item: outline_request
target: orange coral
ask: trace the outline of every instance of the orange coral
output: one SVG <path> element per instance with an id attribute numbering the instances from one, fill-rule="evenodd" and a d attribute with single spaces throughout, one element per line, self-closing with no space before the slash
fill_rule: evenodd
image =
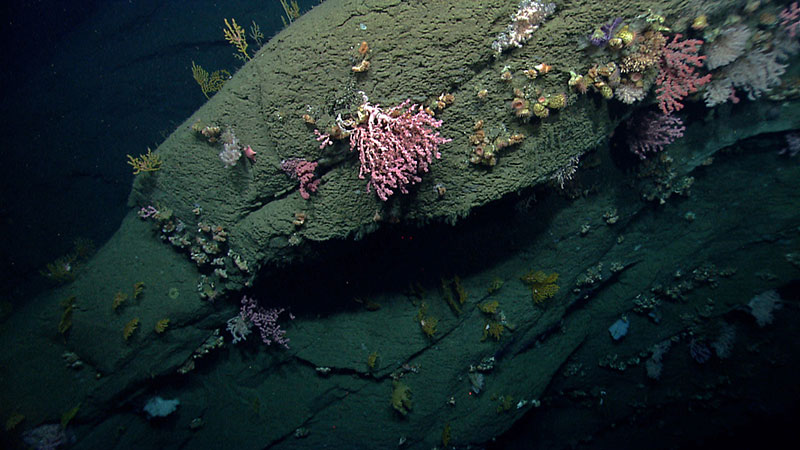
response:
<path id="1" fill-rule="evenodd" d="M 358 48 L 358 53 L 361 57 L 365 57 L 367 53 L 369 50 L 369 46 L 367 42 L 366 41 L 362 41 Z"/>

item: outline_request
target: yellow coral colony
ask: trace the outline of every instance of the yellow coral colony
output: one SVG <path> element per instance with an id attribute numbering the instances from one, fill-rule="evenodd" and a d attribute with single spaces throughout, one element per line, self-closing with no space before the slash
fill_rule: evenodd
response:
<path id="1" fill-rule="evenodd" d="M 75 296 L 70 296 L 70 297 L 62 301 L 61 305 L 64 309 L 60 320 L 58 326 L 58 330 L 60 334 L 65 335 L 72 325 L 72 315 L 76 298 Z"/>
<path id="2" fill-rule="evenodd" d="M 457 314 L 461 314 L 461 308 L 468 298 L 468 294 L 462 285 L 459 277 L 455 276 L 452 280 L 441 279 L 442 290 L 446 301 Z"/>
<path id="3" fill-rule="evenodd" d="M 438 319 L 434 316 L 428 314 L 428 308 L 427 304 L 423 302 L 420 306 L 418 313 L 416 317 L 424 334 L 430 338 L 434 336 L 437 331 Z"/>
<path id="4" fill-rule="evenodd" d="M 163 333 L 168 327 L 170 320 L 166 318 L 160 320 L 155 324 L 154 331 L 159 334 Z"/>
<path id="5" fill-rule="evenodd" d="M 115 312 L 116 311 L 122 306 L 127 299 L 128 295 L 120 291 L 118 291 L 114 296 L 112 303 L 112 308 Z"/>
<path id="6" fill-rule="evenodd" d="M 232 18 L 230 24 L 225 17 L 224 22 L 226 27 L 223 30 L 226 41 L 227 41 L 234 46 L 239 54 L 235 54 L 236 57 L 244 61 L 249 61 L 251 58 L 247 52 L 248 45 L 246 39 L 246 35 L 244 29 L 236 23 L 235 19 Z"/>
<path id="7" fill-rule="evenodd" d="M 491 337 L 498 341 L 499 341 L 503 333 L 504 329 L 504 325 L 499 322 L 494 320 L 490 320 L 484 327 L 483 335 L 481 341 L 485 341 L 487 337 Z"/>
<path id="8" fill-rule="evenodd" d="M 51 263 L 47 263 L 45 270 L 41 271 L 41 274 L 50 280 L 58 284 L 64 284 L 74 280 L 75 276 L 73 264 L 75 260 L 70 254 L 59 258 Z"/>
<path id="9" fill-rule="evenodd" d="M 478 308 L 484 313 L 492 315 L 498 312 L 499 303 L 496 299 L 492 301 L 488 301 L 480 304 L 478 304 Z"/>
<path id="10" fill-rule="evenodd" d="M 147 148 L 147 153 L 134 158 L 130 154 L 126 155 L 128 159 L 128 164 L 133 167 L 133 174 L 137 175 L 143 172 L 153 172 L 159 170 L 163 162 L 157 154 L 152 153 L 151 149 Z"/>
<path id="11" fill-rule="evenodd" d="M 491 295 L 498 291 L 503 287 L 504 281 L 498 277 L 494 277 L 491 282 L 488 288 L 487 287 L 487 292 L 490 296 Z"/>
<path id="12" fill-rule="evenodd" d="M 394 379 L 393 384 L 393 389 L 391 397 L 391 403 L 394 409 L 404 416 L 408 414 L 412 407 L 411 398 L 411 390 L 407 385 L 400 381 Z"/>
<path id="13" fill-rule="evenodd" d="M 145 284 L 143 281 L 139 281 L 141 282 L 136 282 L 133 287 L 133 298 L 137 300 L 144 290 Z"/>
<path id="14" fill-rule="evenodd" d="M 138 327 L 139 323 L 139 318 L 132 318 L 123 328 L 123 336 L 124 340 L 128 341 L 130 337 L 131 337 Z"/>
<path id="15" fill-rule="evenodd" d="M 288 3 L 287 0 L 279 0 L 282 6 L 286 15 L 286 17 L 281 16 L 284 26 L 288 26 L 290 24 L 296 19 L 300 17 L 299 6 L 296 0 L 290 0 Z"/>
<path id="16" fill-rule="evenodd" d="M 377 351 L 373 351 L 372 353 L 368 355 L 367 362 L 367 366 L 370 371 L 374 369 L 377 363 L 377 361 L 379 357 L 379 355 Z"/>
<path id="17" fill-rule="evenodd" d="M 209 98 L 209 94 L 219 91 L 227 80 L 232 76 L 227 70 L 218 70 L 210 74 L 203 68 L 192 61 L 192 71 L 193 77 L 200 87 L 206 98 Z"/>
<path id="18" fill-rule="evenodd" d="M 533 299 L 535 304 L 540 304 L 545 300 L 554 296 L 559 289 L 559 286 L 555 284 L 558 279 L 558 273 L 547 274 L 542 271 L 532 271 L 520 278 L 523 282 L 530 287 Z"/>

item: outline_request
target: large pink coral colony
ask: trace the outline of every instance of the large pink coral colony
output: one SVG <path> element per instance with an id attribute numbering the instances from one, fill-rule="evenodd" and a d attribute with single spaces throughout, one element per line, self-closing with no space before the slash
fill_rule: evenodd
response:
<path id="1" fill-rule="evenodd" d="M 364 119 L 349 132 L 351 150 L 358 149 L 361 163 L 359 177 L 363 179 L 369 177 L 367 189 L 374 188 L 379 198 L 385 202 L 398 188 L 401 193 L 408 193 L 407 186 L 420 182 L 420 174 L 428 171 L 433 158 L 440 158 L 439 145 L 452 141 L 441 136 L 434 130 L 442 125 L 442 121 L 435 119 L 420 106 L 415 104 L 405 109 L 411 100 L 406 101 L 388 110 L 381 109 L 379 105 L 373 105 L 367 102 L 362 105 L 359 112 L 364 115 Z"/>
<path id="2" fill-rule="evenodd" d="M 665 46 L 658 77 L 656 82 L 659 86 L 656 90 L 660 108 L 665 115 L 682 109 L 683 105 L 680 101 L 688 95 L 697 91 L 697 89 L 711 80 L 711 73 L 701 77 L 695 72 L 695 68 L 702 67 L 706 56 L 700 56 L 697 52 L 703 41 L 696 39 L 681 40 L 682 34 L 676 34 L 670 43 Z"/>

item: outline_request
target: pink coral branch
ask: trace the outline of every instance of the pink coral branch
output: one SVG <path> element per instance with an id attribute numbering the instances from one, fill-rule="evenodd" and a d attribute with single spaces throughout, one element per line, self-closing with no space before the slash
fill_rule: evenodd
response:
<path id="1" fill-rule="evenodd" d="M 793 2 L 792 4 L 780 12 L 779 16 L 781 20 L 781 25 L 791 38 L 793 38 L 800 35 L 800 7 L 797 2 Z"/>
<path id="2" fill-rule="evenodd" d="M 317 137 L 316 138 L 317 141 L 321 142 L 320 147 L 318 148 L 323 149 L 327 146 L 332 146 L 333 142 L 331 137 L 329 133 L 324 133 L 326 134 L 321 133 L 318 129 L 315 129 L 314 132 Z"/>
<path id="3" fill-rule="evenodd" d="M 696 53 L 704 41 L 696 39 L 688 39 L 680 41 L 682 34 L 676 34 L 670 43 L 665 45 L 659 73 L 656 83 L 660 86 L 656 91 L 658 95 L 659 107 L 665 115 L 684 108 L 681 100 L 711 80 L 711 73 L 701 77 L 694 71 L 696 67 L 702 67 L 706 56 L 700 56 Z"/>
<path id="4" fill-rule="evenodd" d="M 292 158 L 290 159 L 281 161 L 281 167 L 283 171 L 293 179 L 299 180 L 299 189 L 301 197 L 307 200 L 310 198 L 310 194 L 317 191 L 321 179 L 314 179 L 314 173 L 318 165 L 318 162 L 311 162 L 301 158 Z"/>

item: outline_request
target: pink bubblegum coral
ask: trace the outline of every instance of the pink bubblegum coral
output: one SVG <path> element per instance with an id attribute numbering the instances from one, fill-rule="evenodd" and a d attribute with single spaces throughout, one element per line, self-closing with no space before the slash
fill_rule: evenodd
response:
<path id="1" fill-rule="evenodd" d="M 428 171 L 433 158 L 440 158 L 439 145 L 452 141 L 441 136 L 433 130 L 441 126 L 442 121 L 435 119 L 421 107 L 415 104 L 405 109 L 411 100 L 407 100 L 399 105 L 384 111 L 379 106 L 365 102 L 359 109 L 362 119 L 349 133 L 351 151 L 358 149 L 360 162 L 359 177 L 363 179 L 369 176 L 367 190 L 374 188 L 379 198 L 385 202 L 398 188 L 401 193 L 408 193 L 407 186 L 421 182 L 420 174 Z"/>
<path id="2" fill-rule="evenodd" d="M 320 181 L 319 179 L 314 180 L 314 172 L 319 164 L 316 162 L 310 162 L 301 158 L 291 158 L 286 160 L 281 160 L 281 169 L 294 180 L 299 180 L 299 190 L 302 198 L 308 200 L 310 197 L 310 193 L 317 191 Z"/>
<path id="3" fill-rule="evenodd" d="M 680 41 L 682 34 L 676 34 L 671 41 L 664 48 L 658 77 L 656 82 L 660 87 L 656 90 L 660 108 L 665 115 L 684 108 L 681 100 L 711 80 L 711 73 L 701 77 L 693 71 L 697 67 L 702 67 L 705 56 L 698 56 L 697 51 L 704 41 L 696 39 L 688 39 Z"/>

